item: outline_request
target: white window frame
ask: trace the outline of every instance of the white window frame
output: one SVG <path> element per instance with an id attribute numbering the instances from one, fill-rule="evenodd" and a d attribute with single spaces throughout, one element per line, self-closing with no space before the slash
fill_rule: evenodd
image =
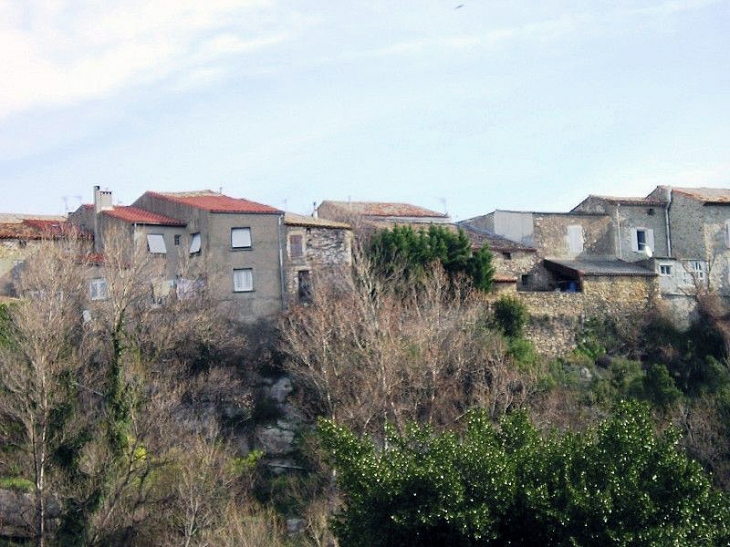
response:
<path id="1" fill-rule="evenodd" d="M 704 281 L 706 277 L 705 266 L 704 261 L 698 260 L 689 260 L 687 264 L 688 273 L 691 281 L 693 280 Z"/>
<path id="2" fill-rule="evenodd" d="M 105 278 L 101 277 L 102 278 L 94 278 L 90 280 L 89 285 L 89 296 L 90 300 L 95 301 L 106 300 L 108 297 L 108 286 Z"/>
<path id="3" fill-rule="evenodd" d="M 254 290 L 253 279 L 253 268 L 242 268 L 233 270 L 233 292 L 251 292 Z"/>
<path id="4" fill-rule="evenodd" d="M 637 252 L 646 253 L 647 246 L 651 252 L 655 252 L 654 239 L 654 233 L 653 229 L 642 227 L 632 228 L 632 251 Z M 644 234 L 644 242 L 639 242 L 639 234 L 640 232 Z"/>
<path id="5" fill-rule="evenodd" d="M 167 251 L 164 236 L 163 234 L 147 234 L 146 239 L 149 252 L 156 254 L 167 254 Z"/>
<path id="6" fill-rule="evenodd" d="M 250 227 L 233 227 L 231 230 L 231 249 L 250 249 L 252 246 L 252 233 Z"/>
<path id="7" fill-rule="evenodd" d="M 583 226 L 579 224 L 567 225 L 567 238 L 568 248 L 570 253 L 581 254 L 584 250 L 584 235 Z"/>
<path id="8" fill-rule="evenodd" d="M 191 234 L 190 243 L 189 254 L 196 254 L 201 252 L 201 236 L 200 231 L 196 233 Z"/>
<path id="9" fill-rule="evenodd" d="M 661 276 L 671 276 L 672 274 L 672 265 L 670 264 L 660 264 L 659 267 L 659 272 Z"/>

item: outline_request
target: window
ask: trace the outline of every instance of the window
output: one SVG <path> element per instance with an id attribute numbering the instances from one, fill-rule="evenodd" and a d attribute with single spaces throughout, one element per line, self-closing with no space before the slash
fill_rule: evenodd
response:
<path id="1" fill-rule="evenodd" d="M 304 254 L 304 239 L 302 235 L 298 234 L 292 234 L 289 236 L 290 258 L 301 258 Z"/>
<path id="2" fill-rule="evenodd" d="M 174 244 L 175 246 L 179 246 L 180 245 L 181 237 L 179 234 L 175 234 L 174 237 Z"/>
<path id="3" fill-rule="evenodd" d="M 636 228 L 632 230 L 632 250 L 636 252 L 643 252 L 645 253 L 654 251 L 654 235 L 652 229 L 642 228 Z"/>
<path id="4" fill-rule="evenodd" d="M 231 228 L 231 247 L 235 249 L 242 248 L 251 248 L 252 244 L 251 229 L 247 227 L 245 228 Z"/>
<path id="5" fill-rule="evenodd" d="M 166 247 L 164 237 L 162 234 L 147 234 L 147 241 L 148 249 L 151 253 L 158 254 L 166 254 Z"/>
<path id="6" fill-rule="evenodd" d="M 522 274 L 520 277 L 521 284 L 523 287 L 527 287 L 530 283 L 531 278 L 530 274 Z"/>
<path id="7" fill-rule="evenodd" d="M 312 291 L 311 276 L 310 271 L 306 270 L 298 271 L 298 297 L 301 302 L 311 302 L 312 298 Z"/>
<path id="8" fill-rule="evenodd" d="M 583 227 L 580 225 L 569 225 L 567 228 L 567 235 L 569 252 L 572 253 L 578 254 L 583 252 L 584 239 L 583 238 Z"/>
<path id="9" fill-rule="evenodd" d="M 671 276 L 672 274 L 672 266 L 670 265 L 660 265 L 660 275 L 665 276 Z"/>
<path id="10" fill-rule="evenodd" d="M 233 280 L 234 292 L 249 292 L 253 291 L 253 271 L 250 267 L 246 269 L 233 269 Z"/>
<path id="11" fill-rule="evenodd" d="M 690 261 L 689 264 L 690 272 L 693 277 L 698 280 L 704 280 L 705 277 L 704 264 L 702 261 Z"/>
<path id="12" fill-rule="evenodd" d="M 502 252 L 501 254 L 504 260 L 511 260 L 512 258 L 512 253 L 510 252 Z"/>
<path id="13" fill-rule="evenodd" d="M 190 254 L 200 253 L 201 247 L 201 237 L 200 233 L 196 233 L 191 235 L 190 250 L 189 249 Z"/>
<path id="14" fill-rule="evenodd" d="M 105 278 L 95 278 L 90 281 L 89 289 L 90 287 L 90 300 L 105 300 L 108 296 L 107 283 Z"/>

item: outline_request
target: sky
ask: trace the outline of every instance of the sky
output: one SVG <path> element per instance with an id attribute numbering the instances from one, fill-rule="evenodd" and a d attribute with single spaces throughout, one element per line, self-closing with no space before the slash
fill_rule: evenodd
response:
<path id="1" fill-rule="evenodd" d="M 307 215 L 321 200 L 406 201 L 449 214 L 457 221 L 499 209 L 567 211 L 589 194 L 641 197 L 658 185 L 730 187 L 730 0 L 337 0 L 0 0 L 0 212 L 63 214 L 91 201 L 94 184 L 113 191 L 115 204 L 129 205 L 145 191 L 214 190 Z"/>

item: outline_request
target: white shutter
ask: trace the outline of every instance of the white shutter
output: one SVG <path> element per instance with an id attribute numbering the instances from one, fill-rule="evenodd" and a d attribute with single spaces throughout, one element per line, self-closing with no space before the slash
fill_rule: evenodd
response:
<path id="1" fill-rule="evenodd" d="M 231 246 L 234 248 L 247 248 L 251 247 L 251 228 L 231 228 Z"/>
<path id="2" fill-rule="evenodd" d="M 189 249 L 190 254 L 198 253 L 201 249 L 201 237 L 200 233 L 196 233 L 191 235 L 190 251 Z"/>
<path id="3" fill-rule="evenodd" d="M 646 244 L 652 253 L 655 251 L 654 234 L 654 233 L 653 229 L 647 229 L 645 230 L 646 234 Z"/>
<path id="4" fill-rule="evenodd" d="M 233 271 L 234 292 L 248 292 L 253 290 L 253 278 L 252 269 L 237 269 Z"/>
<path id="5" fill-rule="evenodd" d="M 163 234 L 147 234 L 147 242 L 150 253 L 161 254 L 166 254 L 166 247 Z"/>
<path id="6" fill-rule="evenodd" d="M 569 252 L 577 254 L 583 252 L 583 229 L 581 225 L 571 225 L 567 227 L 568 242 Z"/>
<path id="7" fill-rule="evenodd" d="M 631 239 L 632 251 L 637 252 L 639 251 L 638 246 L 638 240 L 637 231 L 639 231 L 635 228 L 631 228 Z"/>

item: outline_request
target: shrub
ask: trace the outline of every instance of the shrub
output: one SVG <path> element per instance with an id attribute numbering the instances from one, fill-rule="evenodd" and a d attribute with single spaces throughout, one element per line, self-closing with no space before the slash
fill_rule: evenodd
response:
<path id="1" fill-rule="evenodd" d="M 521 337 L 523 332 L 524 327 L 528 319 L 528 312 L 524 303 L 516 297 L 508 296 L 501 296 L 494 304 L 494 320 L 497 326 L 506 336 L 514 338 Z"/>

